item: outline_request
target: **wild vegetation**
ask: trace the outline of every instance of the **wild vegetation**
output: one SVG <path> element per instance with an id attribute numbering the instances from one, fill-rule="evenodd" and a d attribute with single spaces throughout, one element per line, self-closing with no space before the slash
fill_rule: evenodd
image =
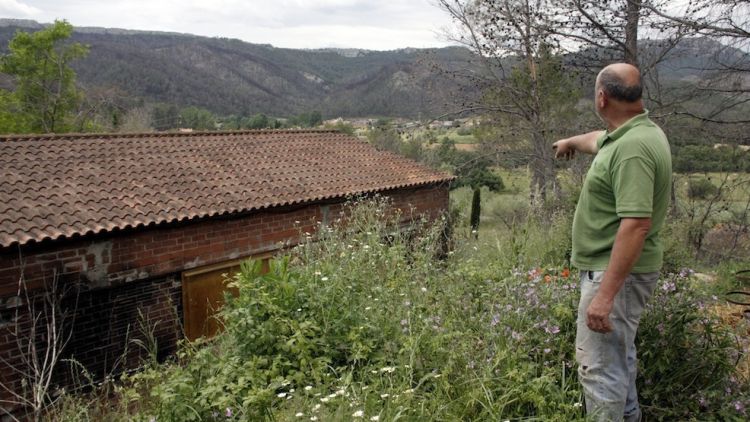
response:
<path id="1" fill-rule="evenodd" d="M 229 275 L 228 282 L 240 290 L 220 312 L 225 329 L 215 339 L 183 344 L 177 356 L 164 364 L 147 359 L 141 371 L 124 377 L 113 387 L 99 387 L 88 395 L 67 395 L 47 415 L 54 420 L 134 420 L 151 421 L 228 420 L 584 420 L 573 352 L 577 297 L 577 274 L 567 264 L 570 212 L 562 207 L 543 217 L 520 212 L 507 204 L 526 195 L 485 193 L 485 215 L 478 240 L 467 231 L 469 188 L 454 191 L 453 238 L 445 238 L 447 220 L 418 221 L 407 230 L 397 230 L 399 219 L 380 198 L 351 204 L 345 224 L 320 227 L 317 240 L 309 239 L 272 263 L 266 274 L 259 263 L 247 262 L 236 276 Z M 734 317 L 718 296 L 733 285 L 730 265 L 724 266 L 717 281 L 709 282 L 693 273 L 695 261 L 670 249 L 670 263 L 644 318 L 638 342 L 641 360 L 639 381 L 644 409 L 653 420 L 744 420 L 750 401 L 747 360 L 747 321 Z M 511 230 L 504 227 L 503 219 L 512 219 Z"/>
<path id="2" fill-rule="evenodd" d="M 302 243 L 274 261 L 265 275 L 257 263 L 248 263 L 227 281 L 240 291 L 220 313 L 225 330 L 214 339 L 182 344 L 177 356 L 160 363 L 149 352 L 140 371 L 96 385 L 93 380 L 74 393 L 62 392 L 45 415 L 54 420 L 532 420 L 583 420 L 582 399 L 572 355 L 578 280 L 569 260 L 571 214 L 588 161 L 581 158 L 566 166 L 552 160 L 551 142 L 580 129 L 597 127 L 588 98 L 595 69 L 612 58 L 642 65 L 647 104 L 672 141 L 675 171 L 674 198 L 664 237 L 667 251 L 664 274 L 639 330 L 641 398 L 649 420 L 747 420 L 750 392 L 747 318 L 724 300 L 726 291 L 741 287 L 732 272 L 750 266 L 750 189 L 747 121 L 748 34 L 742 2 L 697 0 L 679 17 L 667 14 L 663 2 L 570 0 L 562 1 L 439 1 L 457 23 L 456 39 L 468 47 L 431 51 L 431 58 L 408 51 L 344 55 L 334 51 L 300 52 L 228 40 L 176 35 L 74 33 L 71 40 L 92 45 L 88 56 L 73 66 L 87 92 L 83 108 L 66 67 L 59 80 L 63 93 L 61 126 L 39 126 L 45 110 L 30 108 L 23 78 L 39 77 L 20 45 L 25 39 L 71 59 L 84 54 L 80 45 L 54 43 L 70 36 L 70 28 L 62 23 L 40 36 L 16 35 L 1 69 L 16 79 L 7 81 L 0 118 L 4 131 L 87 130 L 168 130 L 186 126 L 198 129 L 318 126 L 324 118 L 338 115 L 433 116 L 455 89 L 466 95 L 453 97 L 453 115 L 476 114 L 482 121 L 471 128 L 405 131 L 382 118 L 366 133 L 369 143 L 456 174 L 451 210 L 440 222 L 419 221 L 403 231 L 382 199 L 353 204 L 344 223 L 320 227 L 315 239 L 300 233 Z M 639 28 L 664 35 L 659 39 L 643 39 Z M 111 101 L 123 92 L 134 93 L 123 102 Z M 456 140 L 473 144 L 471 150 L 458 149 Z M 341 122 L 336 128 L 351 132 L 355 129 Z M 4 27 L 0 32 L 9 40 L 13 31 Z M 208 66 L 204 71 L 192 67 L 195 61 Z M 154 344 L 140 343 L 147 352 Z"/>

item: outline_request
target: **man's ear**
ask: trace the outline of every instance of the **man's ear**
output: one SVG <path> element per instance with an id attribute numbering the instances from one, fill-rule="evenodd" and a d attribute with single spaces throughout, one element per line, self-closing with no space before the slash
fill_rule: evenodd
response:
<path id="1" fill-rule="evenodd" d="M 596 100 L 600 109 L 601 109 L 605 108 L 608 103 L 608 99 L 605 93 L 602 89 L 601 89 L 597 91 L 597 93 Z"/>

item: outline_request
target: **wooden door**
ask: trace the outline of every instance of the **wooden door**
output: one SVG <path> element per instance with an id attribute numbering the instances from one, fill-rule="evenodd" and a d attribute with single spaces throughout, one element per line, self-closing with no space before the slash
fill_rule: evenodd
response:
<path id="1" fill-rule="evenodd" d="M 228 291 L 234 295 L 238 293 L 235 287 L 230 289 L 227 285 L 240 270 L 241 263 L 249 259 L 250 257 L 204 267 L 188 271 L 182 273 L 183 313 L 185 336 L 191 341 L 203 336 L 209 338 L 213 337 L 221 328 L 221 322 L 215 317 L 216 313 L 224 303 L 224 292 Z M 267 273 L 271 252 L 251 259 L 262 260 L 262 271 Z"/>
<path id="2" fill-rule="evenodd" d="M 220 329 L 220 321 L 214 316 L 224 303 L 224 292 L 228 289 L 227 284 L 240 269 L 240 261 L 233 261 L 184 272 L 182 275 L 183 311 L 185 336 L 192 341 L 202 336 L 209 338 L 214 336 Z M 230 288 L 231 293 L 236 294 L 236 288 L 233 292 Z"/>

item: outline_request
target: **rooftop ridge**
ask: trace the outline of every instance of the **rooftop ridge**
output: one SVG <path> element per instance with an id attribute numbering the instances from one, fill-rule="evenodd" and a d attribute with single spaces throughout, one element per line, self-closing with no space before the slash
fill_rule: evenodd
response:
<path id="1" fill-rule="evenodd" d="M 0 142 L 9 141 L 38 141 L 61 140 L 92 139 L 135 138 L 187 138 L 200 136 L 205 137 L 235 135 L 282 134 L 326 133 L 347 135 L 345 133 L 334 129 L 255 129 L 251 130 L 217 131 L 168 132 L 133 132 L 117 133 L 111 132 L 89 133 L 60 133 L 38 134 L 6 134 L 0 135 Z"/>

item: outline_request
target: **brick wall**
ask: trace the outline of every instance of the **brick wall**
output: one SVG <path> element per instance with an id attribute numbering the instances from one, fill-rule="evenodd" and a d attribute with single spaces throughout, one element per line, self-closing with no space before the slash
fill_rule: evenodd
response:
<path id="1" fill-rule="evenodd" d="M 75 358 L 77 362 L 87 369 L 96 380 L 122 369 L 136 367 L 147 355 L 146 350 L 138 346 L 133 340 L 138 340 L 147 344 L 151 336 L 157 340 L 156 349 L 157 357 L 160 361 L 174 352 L 178 338 L 182 338 L 182 329 L 180 323 L 182 312 L 182 294 L 179 274 L 120 285 L 115 287 L 84 292 L 68 299 L 64 305 L 69 309 L 76 310 L 73 322 L 75 327 L 74 339 L 66 350 L 66 355 Z M 59 372 L 60 379 L 66 379 L 70 374 L 69 368 L 62 366 Z"/>
<path id="2" fill-rule="evenodd" d="M 23 295 L 18 295 L 18 282 L 22 275 L 30 289 L 39 288 L 53 279 L 55 274 L 63 285 L 75 283 L 78 289 L 74 336 L 67 351 L 93 374 L 99 376 L 112 370 L 125 349 L 127 331 L 132 337 L 139 334 L 136 329 L 139 311 L 151 322 L 158 321 L 156 336 L 162 356 L 171 353 L 181 333 L 182 304 L 180 273 L 185 270 L 276 250 L 285 243 L 296 243 L 301 233 L 315 231 L 318 221 L 328 223 L 339 217 L 343 209 L 342 202 L 331 201 L 309 205 L 279 208 L 236 216 L 216 217 L 195 222 L 172 223 L 160 226 L 82 237 L 0 250 L 0 355 L 9 362 L 17 362 L 16 334 L 10 331 L 17 328 L 23 336 L 29 324 L 16 320 L 16 311 L 25 309 Z M 448 187 L 424 187 L 391 191 L 383 194 L 392 199 L 394 206 L 401 209 L 405 218 L 424 214 L 435 217 L 448 208 Z M 0 380 L 7 385 L 17 385 L 19 379 L 7 368 L 0 368 Z M 131 347 L 128 356 L 118 364 L 129 366 L 138 361 L 138 352 Z M 69 299 L 66 303 L 72 310 L 75 302 Z"/>

